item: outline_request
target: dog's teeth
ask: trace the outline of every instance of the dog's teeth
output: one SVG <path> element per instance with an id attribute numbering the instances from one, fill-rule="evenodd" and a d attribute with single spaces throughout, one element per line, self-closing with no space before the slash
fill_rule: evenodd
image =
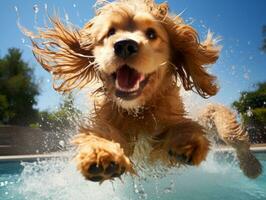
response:
<path id="1" fill-rule="evenodd" d="M 137 82 L 134 87 L 128 90 L 130 92 L 131 92 L 135 91 L 139 89 L 139 85 L 140 81 L 137 81 Z"/>
<path id="2" fill-rule="evenodd" d="M 116 78 L 115 84 L 116 88 L 120 90 L 120 91 L 129 92 L 133 92 L 138 90 L 139 89 L 139 85 L 141 81 L 141 79 L 137 81 L 137 82 L 133 88 L 128 89 L 120 87 L 120 86 L 117 79 Z"/>
<path id="3" fill-rule="evenodd" d="M 116 88 L 122 91 L 124 91 L 124 89 L 120 87 L 120 86 L 117 79 L 116 78 L 115 84 Z"/>

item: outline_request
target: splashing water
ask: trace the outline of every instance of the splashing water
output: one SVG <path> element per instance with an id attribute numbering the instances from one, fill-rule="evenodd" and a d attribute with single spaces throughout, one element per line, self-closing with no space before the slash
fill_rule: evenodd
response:
<path id="1" fill-rule="evenodd" d="M 16 12 L 17 23 L 18 27 L 22 26 L 20 24 L 20 18 L 19 11 L 17 6 L 14 6 L 15 14 Z"/>
<path id="2" fill-rule="evenodd" d="M 34 17 L 34 22 L 36 26 L 38 20 L 38 16 L 39 8 L 37 4 L 35 4 L 33 5 Z"/>
<path id="3" fill-rule="evenodd" d="M 110 183 L 103 183 L 100 187 L 98 184 L 86 181 L 81 176 L 76 170 L 74 164 L 69 159 L 65 160 L 59 159 L 54 159 L 56 160 L 42 161 L 31 163 L 23 163 L 24 169 L 21 175 L 21 187 L 18 188 L 19 193 L 26 197 L 28 199 L 56 199 L 58 200 L 87 199 L 93 195 L 99 199 L 114 199 L 115 195 L 113 188 Z M 106 191 L 105 195 L 102 191 Z M 119 182 L 114 186 L 119 185 Z M 98 188 L 101 187 L 101 190 Z"/>
<path id="4" fill-rule="evenodd" d="M 65 19 L 68 24 L 69 22 L 69 17 L 68 13 L 65 12 Z"/>
<path id="5" fill-rule="evenodd" d="M 34 4 L 33 7 L 34 12 L 36 15 L 39 11 L 39 8 L 37 4 Z"/>
<path id="6" fill-rule="evenodd" d="M 164 176 L 150 176 L 132 177 L 128 175 L 124 175 L 121 182 L 118 178 L 113 182 L 107 181 L 100 185 L 97 183 L 86 181 L 76 170 L 75 164 L 72 160 L 73 153 L 69 153 L 66 157 L 47 160 L 41 160 L 31 163 L 27 162 L 21 163 L 24 168 L 19 177 L 16 177 L 17 181 L 10 180 L 0 181 L 0 198 L 1 196 L 1 188 L 7 188 L 3 194 L 10 199 L 21 199 L 19 197 L 30 200 L 34 199 L 39 200 L 55 199 L 60 200 L 72 200 L 74 199 L 85 200 L 89 198 L 99 200 L 114 199 L 112 200 L 147 199 L 188 199 L 192 200 L 215 199 L 241 199 L 245 200 L 250 199 L 266 199 L 266 174 L 256 180 L 252 181 L 243 176 L 237 165 L 233 154 L 228 154 L 227 160 L 222 159 L 213 151 L 204 163 L 199 167 L 189 167 L 173 168 L 164 172 Z M 262 162 L 266 167 L 266 160 Z"/>
<path id="7" fill-rule="evenodd" d="M 26 42 L 25 38 L 21 38 L 21 42 L 24 44 Z"/>
<path id="8" fill-rule="evenodd" d="M 248 117 L 254 116 L 253 115 L 251 108 L 249 107 L 246 113 Z"/>

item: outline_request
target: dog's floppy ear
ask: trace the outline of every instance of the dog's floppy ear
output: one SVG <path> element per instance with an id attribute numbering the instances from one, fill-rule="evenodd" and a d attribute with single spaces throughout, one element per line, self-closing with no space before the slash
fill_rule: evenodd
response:
<path id="1" fill-rule="evenodd" d="M 170 44 L 172 49 L 171 62 L 175 67 L 177 74 L 180 78 L 185 89 L 188 90 L 195 90 L 202 96 L 206 98 L 215 95 L 218 91 L 218 87 L 216 83 L 216 77 L 208 73 L 205 65 L 211 64 L 215 63 L 219 56 L 220 48 L 212 38 L 212 34 L 208 33 L 206 40 L 200 44 L 198 35 L 195 29 L 188 25 L 184 24 L 182 20 L 178 17 L 172 18 L 168 17 L 165 18 L 163 23 L 166 28 L 170 38 Z"/>
<path id="2" fill-rule="evenodd" d="M 94 65 L 94 59 L 92 53 L 93 44 L 88 36 L 86 36 L 86 43 L 82 42 L 82 30 L 75 29 L 70 27 L 66 27 L 58 18 L 50 18 L 52 28 L 40 29 L 38 35 L 30 35 L 32 41 L 33 47 L 33 52 L 38 62 L 42 65 L 44 69 L 48 71 L 52 74 L 54 81 L 53 85 L 55 90 L 65 92 L 69 91 L 75 88 L 81 88 L 92 81 L 96 78 L 96 73 Z M 91 25 L 89 22 L 83 29 L 89 29 Z"/>

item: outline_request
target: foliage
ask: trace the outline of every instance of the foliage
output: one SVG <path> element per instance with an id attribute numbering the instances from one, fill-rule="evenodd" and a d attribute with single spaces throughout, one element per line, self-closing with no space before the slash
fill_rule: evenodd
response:
<path id="1" fill-rule="evenodd" d="M 257 87 L 254 91 L 244 92 L 242 92 L 240 97 L 238 101 L 233 102 L 233 107 L 240 113 L 242 120 L 244 124 L 250 131 L 253 136 L 253 138 L 258 138 L 254 136 L 260 134 L 260 139 L 264 140 L 265 143 L 266 141 L 266 82 L 262 82 L 264 83 L 259 83 L 256 85 Z"/>
<path id="2" fill-rule="evenodd" d="M 5 124 L 28 125 L 36 120 L 37 115 L 37 111 L 34 107 L 36 104 L 36 98 L 39 93 L 39 89 L 33 78 L 33 70 L 28 66 L 30 65 L 22 60 L 22 52 L 18 49 L 12 48 L 8 50 L 7 55 L 0 59 L 0 123 Z"/>
<path id="3" fill-rule="evenodd" d="M 257 108 L 253 110 L 253 116 L 255 120 L 259 123 L 266 125 L 266 108 Z"/>
<path id="4" fill-rule="evenodd" d="M 257 108 L 261 108 L 266 107 L 266 82 L 262 83 L 258 83 L 257 85 L 257 89 L 255 91 L 247 92 L 242 92 L 239 101 L 234 101 L 233 105 L 241 114 L 245 114 L 248 110 Z"/>
<path id="5" fill-rule="evenodd" d="M 46 111 L 43 111 L 39 113 L 39 126 L 44 130 L 55 132 L 60 132 L 71 129 L 75 128 L 77 121 L 80 117 L 81 115 L 81 111 L 74 107 L 74 99 L 71 93 L 66 96 L 64 96 L 63 102 L 60 104 L 58 109 L 54 111 L 50 112 Z"/>

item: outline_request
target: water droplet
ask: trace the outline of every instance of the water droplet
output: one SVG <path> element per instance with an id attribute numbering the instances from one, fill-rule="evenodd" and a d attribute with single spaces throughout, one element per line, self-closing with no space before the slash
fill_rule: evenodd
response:
<path id="1" fill-rule="evenodd" d="M 65 14 L 65 19 L 68 23 L 69 20 L 69 16 L 66 12 Z"/>
<path id="2" fill-rule="evenodd" d="M 60 146 L 64 148 L 65 146 L 65 142 L 62 140 L 60 140 L 59 143 Z"/>
<path id="3" fill-rule="evenodd" d="M 33 7 L 34 12 L 36 15 L 39 11 L 38 5 L 36 4 L 34 4 Z"/>
<path id="4" fill-rule="evenodd" d="M 76 4 L 73 4 L 73 7 L 76 8 Z"/>
<path id="5" fill-rule="evenodd" d="M 245 78 L 243 79 L 249 80 L 250 78 L 248 72 L 245 72 L 243 76 Z"/>
<path id="6" fill-rule="evenodd" d="M 249 117 L 253 116 L 253 114 L 250 107 L 249 108 L 246 114 L 247 114 L 248 118 Z"/>
<path id="7" fill-rule="evenodd" d="M 18 8 L 19 7 L 15 6 L 14 7 L 15 12 L 18 12 Z"/>

